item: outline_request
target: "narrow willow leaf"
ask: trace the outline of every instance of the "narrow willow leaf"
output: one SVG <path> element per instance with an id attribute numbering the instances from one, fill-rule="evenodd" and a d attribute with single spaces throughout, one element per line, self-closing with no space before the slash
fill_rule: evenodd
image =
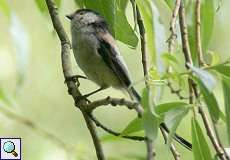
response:
<path id="1" fill-rule="evenodd" d="M 210 73 L 206 70 L 199 68 L 193 66 L 189 64 L 187 64 L 190 68 L 202 82 L 207 88 L 210 92 L 213 90 L 216 85 L 216 78 L 215 80 L 214 76 L 210 75 L 212 74 Z"/>
<path id="2" fill-rule="evenodd" d="M 208 48 L 209 43 L 211 39 L 212 34 L 214 25 L 214 17 L 215 11 L 214 4 L 214 0 L 202 0 L 201 9 L 201 37 L 203 52 L 206 53 Z M 195 1 L 190 1 L 190 5 L 189 5 L 187 14 L 189 39 L 190 46 L 191 50 L 192 58 L 194 63 L 197 62 L 196 37 L 195 38 L 196 33 L 196 29 L 195 12 Z"/>
<path id="3" fill-rule="evenodd" d="M 225 81 L 223 80 L 222 82 L 224 95 L 225 109 L 226 118 L 226 122 L 228 134 L 227 133 L 229 140 L 229 145 L 230 143 L 230 97 L 229 99 L 230 91 L 230 81 Z"/>
<path id="4" fill-rule="evenodd" d="M 44 13 L 47 12 L 46 7 L 46 5 L 45 0 L 35 0 L 37 6 L 40 11 L 40 12 Z"/>
<path id="5" fill-rule="evenodd" d="M 212 92 L 212 91 L 209 90 L 204 83 L 207 83 L 202 81 L 196 77 L 192 77 L 192 79 L 194 79 L 197 83 L 204 98 L 206 104 L 210 113 L 212 119 L 216 122 L 219 120 L 220 116 L 220 111 L 216 98 Z"/>
<path id="6" fill-rule="evenodd" d="M 194 160 L 210 160 L 212 159 L 211 154 L 211 152 L 207 143 L 205 139 L 204 135 L 200 126 L 197 120 L 193 118 L 192 121 L 192 140 L 193 150 L 192 150 L 193 152 Z"/>
<path id="7" fill-rule="evenodd" d="M 152 2 L 148 0 L 137 0 L 136 2 L 139 8 L 141 14 L 143 18 L 144 24 L 146 31 L 147 43 L 148 51 L 151 57 L 152 63 L 155 64 L 156 64 L 156 50 L 155 41 L 154 24 L 153 14 Z"/>
<path id="8" fill-rule="evenodd" d="M 120 41 L 124 43 L 133 47 L 136 47 L 138 42 L 138 39 L 134 31 L 130 25 L 126 17 L 125 12 L 126 6 L 128 1 L 126 0 L 121 1 L 119 0 L 94 0 L 92 1 L 84 0 L 84 5 L 88 8 L 95 10 L 105 17 L 110 27 L 110 29 L 114 37 Z"/>
<path id="9" fill-rule="evenodd" d="M 164 0 L 168 7 L 172 10 L 173 10 L 174 4 L 174 0 Z"/>
<path id="10" fill-rule="evenodd" d="M 167 144 L 171 144 L 172 140 L 177 128 L 178 128 L 179 125 L 182 120 L 187 114 L 190 108 L 189 107 L 181 106 L 182 107 L 177 107 L 173 109 L 169 110 L 171 111 L 166 112 L 164 120 L 170 131 L 168 138 Z"/>
<path id="11" fill-rule="evenodd" d="M 134 118 L 136 119 L 132 120 L 122 132 L 122 135 L 126 135 L 136 132 L 143 130 L 143 123 L 142 119 L 138 118 Z"/>
<path id="12" fill-rule="evenodd" d="M 163 114 L 164 114 L 169 111 L 178 107 L 180 107 L 187 106 L 188 104 L 184 102 L 172 102 L 168 103 L 165 103 L 157 105 L 155 108 L 156 113 L 160 115 Z"/>
<path id="13" fill-rule="evenodd" d="M 220 64 L 210 67 L 210 69 L 214 70 L 225 76 L 229 77 L 230 79 L 230 64 L 227 60 L 227 62 Z"/>
<path id="14" fill-rule="evenodd" d="M 142 120 L 143 120 L 143 125 L 145 132 L 146 136 L 150 138 L 154 141 L 156 139 L 158 132 L 159 123 L 158 122 L 158 118 L 153 110 L 153 104 L 151 98 L 151 91 L 146 88 L 143 91 L 142 96 L 141 103 L 145 111 L 144 112 Z"/>
<path id="15" fill-rule="evenodd" d="M 6 0 L 0 0 L 0 11 L 1 11 L 8 17 L 10 17 L 10 13 L 11 11 L 9 5 Z"/>

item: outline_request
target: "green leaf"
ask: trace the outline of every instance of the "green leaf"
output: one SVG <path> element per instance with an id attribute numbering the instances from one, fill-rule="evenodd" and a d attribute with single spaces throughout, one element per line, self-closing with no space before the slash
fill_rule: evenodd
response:
<path id="1" fill-rule="evenodd" d="M 58 8 L 61 6 L 61 0 L 54 0 L 54 1 Z"/>
<path id="2" fill-rule="evenodd" d="M 219 120 L 220 116 L 220 111 L 216 98 L 212 92 L 213 91 L 211 91 L 206 87 L 205 83 L 207 83 L 208 82 L 204 82 L 199 79 L 198 78 L 193 76 L 192 79 L 194 79 L 197 83 L 204 98 L 205 102 L 206 103 L 212 119 L 216 122 Z"/>
<path id="3" fill-rule="evenodd" d="M 165 2 L 172 11 L 174 6 L 174 1 L 172 0 L 164 0 Z"/>
<path id="4" fill-rule="evenodd" d="M 150 54 L 151 58 L 153 64 L 156 64 L 156 50 L 155 41 L 154 24 L 153 13 L 152 2 L 148 0 L 137 0 L 136 2 L 138 7 L 139 7 L 140 12 L 143 19 L 146 32 L 147 42 L 148 53 Z"/>
<path id="5" fill-rule="evenodd" d="M 134 118 L 136 119 L 132 120 L 122 132 L 122 135 L 126 135 L 136 132 L 143 130 L 143 123 L 142 119 L 138 118 Z"/>
<path id="6" fill-rule="evenodd" d="M 227 62 L 225 62 L 221 64 L 216 65 L 209 68 L 210 69 L 214 70 L 225 76 L 230 77 L 230 64 L 228 60 Z"/>
<path id="7" fill-rule="evenodd" d="M 45 0 L 35 0 L 35 2 L 37 6 L 40 11 L 40 12 L 45 13 L 47 13 L 46 5 Z"/>
<path id="8" fill-rule="evenodd" d="M 199 68 L 193 66 L 189 64 L 187 64 L 190 68 L 195 74 L 202 82 L 210 92 L 213 90 L 216 85 L 216 79 L 206 70 Z"/>
<path id="9" fill-rule="evenodd" d="M 211 39 L 212 34 L 214 25 L 214 17 L 215 11 L 214 4 L 214 0 L 203 0 L 201 6 L 201 35 L 202 47 L 204 54 L 207 53 L 208 46 Z M 196 35 L 196 30 L 195 11 L 195 1 L 190 1 L 190 4 L 188 8 L 188 16 L 187 14 L 188 25 L 189 41 L 191 50 L 192 58 L 194 63 L 197 62 Z"/>
<path id="10" fill-rule="evenodd" d="M 225 109 L 226 118 L 226 122 L 228 133 L 228 135 L 227 133 L 229 140 L 229 144 L 230 142 L 230 97 L 229 99 L 230 91 L 230 84 L 229 80 L 228 82 L 223 80 L 222 82 L 224 95 Z"/>
<path id="11" fill-rule="evenodd" d="M 181 106 L 179 107 L 177 107 L 172 109 L 165 114 L 165 118 L 164 119 L 166 120 L 164 120 L 170 131 L 168 138 L 167 144 L 171 144 L 172 140 L 177 128 L 178 128 L 179 125 L 182 120 L 187 114 L 190 108 L 189 107 Z"/>
<path id="12" fill-rule="evenodd" d="M 156 113 L 160 115 L 163 114 L 164 114 L 169 111 L 178 107 L 180 107 L 187 106 L 188 104 L 184 102 L 172 102 L 168 103 L 165 103 L 157 105 L 155 108 Z"/>
<path id="13" fill-rule="evenodd" d="M 192 121 L 192 135 L 193 155 L 195 160 L 210 160 L 212 159 L 211 154 L 211 152 L 207 143 L 204 136 L 201 128 L 199 124 L 196 119 L 193 118 Z"/>
<path id="14" fill-rule="evenodd" d="M 88 8 L 95 10 L 105 17 L 105 18 L 107 21 L 114 37 L 124 43 L 133 47 L 136 47 L 138 42 L 138 39 L 134 31 L 130 25 L 126 17 L 125 12 L 126 6 L 128 1 L 126 0 L 94 0 L 88 1 L 90 0 L 84 0 L 84 5 Z"/>
<path id="15" fill-rule="evenodd" d="M 142 96 L 141 103 L 145 111 L 144 110 L 143 119 L 143 125 L 145 132 L 145 134 L 146 136 L 154 141 L 156 139 L 158 132 L 159 123 L 158 118 L 154 112 L 153 109 L 153 105 L 151 97 L 151 91 L 146 88 L 143 91 Z"/>
<path id="16" fill-rule="evenodd" d="M 74 0 L 76 5 L 80 7 L 81 8 L 85 7 L 84 6 L 84 0 Z"/>
<path id="17" fill-rule="evenodd" d="M 6 0 L 0 0 L 0 11 L 1 11 L 8 17 L 10 17 L 10 13 L 11 11 L 9 5 Z"/>

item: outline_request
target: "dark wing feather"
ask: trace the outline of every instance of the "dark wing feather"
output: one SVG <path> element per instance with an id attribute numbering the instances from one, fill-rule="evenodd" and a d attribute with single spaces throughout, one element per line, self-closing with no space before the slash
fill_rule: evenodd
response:
<path id="1" fill-rule="evenodd" d="M 125 87 L 129 87 L 130 84 L 131 86 L 131 81 L 129 75 L 128 70 L 123 61 L 121 57 L 118 52 L 118 50 L 115 45 L 116 45 L 115 41 L 112 36 L 108 32 L 100 30 L 102 31 L 98 32 L 97 32 L 96 36 L 100 42 L 98 48 L 98 53 L 100 54 L 104 61 L 110 69 L 114 72 L 121 82 Z"/>

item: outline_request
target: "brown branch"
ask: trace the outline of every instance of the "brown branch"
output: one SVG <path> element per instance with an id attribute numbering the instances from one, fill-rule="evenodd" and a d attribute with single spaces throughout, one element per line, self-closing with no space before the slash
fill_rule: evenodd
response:
<path id="1" fill-rule="evenodd" d="M 127 139 L 139 141 L 143 141 L 146 140 L 146 137 L 136 136 L 130 136 L 122 135 L 121 133 L 114 131 L 111 129 L 103 125 L 100 121 L 96 119 L 97 118 L 92 115 L 94 114 L 89 114 L 89 116 L 91 119 L 96 125 L 97 126 L 99 127 L 108 133 L 118 137 L 121 137 Z"/>
<path id="2" fill-rule="evenodd" d="M 108 96 L 109 97 L 99 100 L 97 100 L 86 105 L 85 108 L 86 110 L 91 111 L 97 108 L 98 107 L 105 105 L 107 105 L 111 104 L 113 106 L 121 105 L 125 105 L 128 109 L 135 109 L 138 113 L 140 117 L 143 111 L 138 107 L 139 105 L 139 103 L 134 102 L 126 100 L 122 98 L 112 98 Z"/>
<path id="3" fill-rule="evenodd" d="M 179 11 L 179 19 L 181 32 L 182 46 L 184 55 L 186 62 L 186 64 L 189 63 L 191 65 L 193 65 L 191 57 L 189 42 L 188 40 L 187 27 L 185 19 L 185 13 L 184 4 L 183 0 L 181 2 L 181 3 Z M 226 160 L 224 153 L 224 152 L 220 146 L 211 128 L 211 126 L 208 120 L 207 116 L 203 110 L 201 106 L 199 106 L 198 109 L 199 109 L 199 113 L 201 116 L 207 132 L 207 134 L 213 145 L 217 153 L 218 157 L 222 160 Z M 196 98 L 197 99 L 199 99 L 198 91 L 195 83 L 190 79 L 188 80 L 189 84 L 190 96 L 193 96 L 190 94 L 194 94 L 191 92 L 193 91 Z M 190 103 L 192 100 L 193 99 L 190 99 Z M 187 68 L 189 67 L 186 65 Z"/>
<path id="4" fill-rule="evenodd" d="M 180 89 L 174 89 L 171 82 L 169 82 L 168 80 L 167 85 L 169 88 L 172 94 L 178 95 L 177 96 L 178 98 L 182 100 L 189 99 L 189 97 L 185 97 L 181 95 L 181 91 L 183 91 L 179 88 Z"/>
<path id="5" fill-rule="evenodd" d="M 140 34 L 141 46 L 142 60 L 143 70 L 145 79 L 145 83 L 149 96 L 150 90 L 150 88 L 148 83 L 149 79 L 148 71 L 147 60 L 146 44 L 145 29 L 142 17 L 141 16 L 138 6 L 136 4 L 137 20 L 138 26 Z M 154 158 L 153 145 L 152 141 L 148 136 L 146 141 L 147 153 L 147 160 L 153 160 Z"/>
<path id="6" fill-rule="evenodd" d="M 175 160 L 180 160 L 180 156 L 179 151 L 178 153 L 174 145 L 175 144 L 171 144 L 170 146 L 170 150 Z M 168 136 L 166 131 L 162 128 L 159 129 L 161 130 L 164 140 L 165 140 L 165 144 L 167 144 Z"/>
<path id="7" fill-rule="evenodd" d="M 57 8 L 55 6 L 54 2 L 51 0 L 46 0 L 46 4 L 48 8 L 49 12 L 53 25 L 53 26 L 56 31 L 61 42 L 61 54 L 63 73 L 66 80 L 67 78 L 72 76 L 72 68 L 70 58 L 70 48 L 71 46 L 69 40 L 60 20 L 58 16 Z M 105 159 L 101 144 L 98 138 L 95 127 L 91 120 L 87 115 L 87 114 L 83 107 L 80 107 L 87 104 L 87 100 L 83 99 L 78 103 L 81 111 L 83 115 L 88 128 L 91 134 L 93 140 L 97 155 L 98 160 L 105 160 Z M 75 101 L 81 94 L 78 89 L 74 82 L 75 81 L 68 81 L 70 80 L 66 81 L 66 82 L 68 89 L 69 92 L 72 96 Z"/>

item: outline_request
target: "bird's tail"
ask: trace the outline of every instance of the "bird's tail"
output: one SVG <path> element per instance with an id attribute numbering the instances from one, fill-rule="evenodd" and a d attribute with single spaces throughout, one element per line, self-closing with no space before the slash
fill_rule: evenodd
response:
<path id="1" fill-rule="evenodd" d="M 173 138 L 176 141 L 186 148 L 190 150 L 192 150 L 192 144 L 177 134 L 175 134 Z M 135 101 L 139 102 L 141 101 L 141 97 L 140 96 L 137 92 L 133 87 L 130 87 L 130 90 L 129 88 L 128 92 L 132 100 L 137 100 Z M 163 129 L 168 133 L 171 131 L 168 128 L 165 123 L 161 123 L 160 126 Z M 140 105 L 139 109 L 141 107 Z"/>

